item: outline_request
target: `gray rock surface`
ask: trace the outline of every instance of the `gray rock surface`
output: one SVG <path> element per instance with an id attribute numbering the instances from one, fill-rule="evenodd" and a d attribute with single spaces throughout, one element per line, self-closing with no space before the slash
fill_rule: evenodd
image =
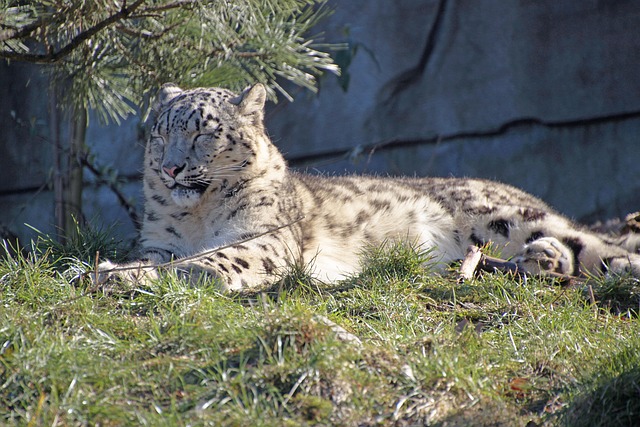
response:
<path id="1" fill-rule="evenodd" d="M 324 33 L 324 41 L 348 43 L 351 55 L 337 54 L 351 61 L 342 78 L 324 76 L 318 96 L 293 87 L 294 103 L 282 100 L 268 109 L 267 126 L 274 140 L 295 166 L 328 173 L 361 172 L 392 174 L 487 177 L 517 185 L 541 197 L 570 216 L 588 222 L 625 214 L 640 208 L 640 5 L 637 1 L 547 0 L 532 2 L 508 2 L 497 0 L 332 0 L 335 11 L 317 30 Z M 0 165 L 6 176 L 0 183 L 0 223 L 24 238 L 33 234 L 23 224 L 28 223 L 44 231 L 53 232 L 53 195 L 51 191 L 52 150 L 45 80 L 38 69 L 17 64 L 0 64 L 0 125 L 2 132 Z M 121 187 L 128 197 L 140 199 L 140 186 L 136 181 L 142 166 L 142 145 L 139 118 L 131 118 L 119 126 L 102 127 L 93 119 L 86 140 L 102 165 L 109 165 L 131 181 Z M 111 191 L 86 172 L 85 215 L 105 224 L 116 224 L 121 236 L 134 236 L 135 228 Z M 348 81 L 348 92 L 341 87 Z"/>

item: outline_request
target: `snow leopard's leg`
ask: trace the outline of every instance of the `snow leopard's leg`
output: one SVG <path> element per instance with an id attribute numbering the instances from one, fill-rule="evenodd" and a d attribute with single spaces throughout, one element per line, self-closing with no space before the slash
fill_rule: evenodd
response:
<path id="1" fill-rule="evenodd" d="M 469 241 L 478 247 L 490 242 L 495 244 L 502 258 L 510 259 L 516 263 L 521 270 L 537 274 L 549 272 L 578 276 L 586 274 L 631 274 L 640 278 L 640 254 L 634 254 L 594 233 L 582 229 L 564 217 L 543 209 L 523 208 L 516 208 L 508 206 L 500 206 L 489 209 L 490 213 L 475 216 L 471 225 Z"/>
<path id="2" fill-rule="evenodd" d="M 275 282 L 287 268 L 291 266 L 298 258 L 280 242 L 276 236 L 266 236 L 262 238 L 212 251 L 206 251 L 199 255 L 183 260 L 175 260 L 175 267 L 180 274 L 195 284 L 202 280 L 212 279 L 218 281 L 223 291 L 241 291 Z"/>
<path id="3" fill-rule="evenodd" d="M 100 264 L 98 274 L 98 285 L 108 287 L 118 283 L 143 284 L 158 278 L 158 270 L 173 271 L 196 286 L 201 280 L 216 280 L 224 291 L 238 291 L 274 282 L 285 269 L 295 261 L 295 245 L 285 245 L 288 237 L 275 232 L 253 240 L 219 249 L 206 250 L 199 254 L 187 257 L 173 259 L 169 256 L 158 256 L 156 250 L 149 250 L 144 259 L 125 264 L 114 264 L 108 261 Z"/>
<path id="4" fill-rule="evenodd" d="M 640 277 L 640 255 L 630 253 L 623 249 L 605 242 L 597 236 L 586 232 L 574 232 L 568 235 L 552 237 L 541 237 L 525 244 L 521 252 L 512 259 L 524 271 L 538 274 L 548 272 L 578 276 L 585 274 L 608 274 L 621 275 L 630 274 L 636 277 Z"/>
<path id="5" fill-rule="evenodd" d="M 147 249 L 139 259 L 128 263 L 116 264 L 109 261 L 100 262 L 97 272 L 93 272 L 90 276 L 96 286 L 106 289 L 115 287 L 116 285 L 129 284 L 136 284 L 143 285 L 158 278 L 158 273 L 157 266 L 167 262 L 171 259 L 171 253 L 162 249 Z"/>

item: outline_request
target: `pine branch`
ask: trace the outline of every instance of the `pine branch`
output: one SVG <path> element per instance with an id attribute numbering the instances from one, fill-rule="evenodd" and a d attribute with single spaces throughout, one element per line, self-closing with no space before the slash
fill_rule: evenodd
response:
<path id="1" fill-rule="evenodd" d="M 188 5 L 196 4 L 198 0 L 180 0 L 160 6 L 147 7 L 141 10 L 139 14 L 132 16 L 132 18 L 137 18 L 150 16 L 155 15 L 161 12 L 183 7 L 183 6 Z"/>
<path id="2" fill-rule="evenodd" d="M 32 23 L 19 28 L 7 26 L 3 26 L 8 29 L 0 30 L 0 42 L 25 38 L 30 35 L 39 28 L 47 25 L 50 21 L 42 19 Z"/>
<path id="3" fill-rule="evenodd" d="M 251 83 L 261 82 L 272 88 L 271 99 L 276 101 L 275 90 L 290 99 L 290 95 L 278 84 L 278 79 L 285 79 L 312 91 L 316 90 L 316 76 L 326 72 L 340 73 L 328 53 L 316 50 L 304 34 L 328 12 L 323 7 L 328 0 L 240 0 L 231 3 L 212 0 L 137 0 L 123 1 L 113 10 L 86 5 L 52 11 L 56 4 L 65 2 L 37 0 L 33 2 L 34 8 L 22 11 L 14 21 L 0 22 L 0 33 L 9 39 L 0 42 L 0 58 L 50 65 L 47 69 L 52 81 L 67 85 L 60 100 L 64 106 L 97 111 L 101 122 L 118 121 L 133 112 L 131 105 L 142 104 L 145 109 L 149 94 L 163 82 L 173 81 L 186 87 L 201 86 L 222 86 L 238 90 Z M 19 30 L 22 37 L 10 38 L 4 29 Z"/>
<path id="4" fill-rule="evenodd" d="M 143 4 L 145 0 L 137 0 L 131 6 L 127 7 L 125 2 L 120 10 L 107 18 L 79 34 L 63 47 L 58 50 L 43 54 L 37 54 L 21 53 L 13 51 L 0 51 L 0 58 L 4 58 L 8 60 L 14 60 L 42 64 L 49 64 L 57 62 L 69 55 L 84 42 L 88 40 L 107 27 L 115 23 L 128 18 Z"/>

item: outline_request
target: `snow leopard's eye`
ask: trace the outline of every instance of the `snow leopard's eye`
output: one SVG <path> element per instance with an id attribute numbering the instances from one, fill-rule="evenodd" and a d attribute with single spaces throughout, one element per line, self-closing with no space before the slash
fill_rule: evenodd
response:
<path id="1" fill-rule="evenodd" d="M 165 142 L 164 143 L 164 138 L 158 135 L 151 135 L 150 139 L 150 143 L 154 148 L 157 147 L 163 147 Z"/>
<path id="2" fill-rule="evenodd" d="M 219 125 L 214 128 L 204 130 L 201 132 L 195 135 L 193 139 L 194 143 L 205 142 L 209 140 L 218 138 L 222 130 L 222 125 Z"/>
<path id="3" fill-rule="evenodd" d="M 197 134 L 194 138 L 194 143 L 200 143 L 205 142 L 212 139 L 215 136 L 211 134 L 206 133 L 208 134 Z"/>

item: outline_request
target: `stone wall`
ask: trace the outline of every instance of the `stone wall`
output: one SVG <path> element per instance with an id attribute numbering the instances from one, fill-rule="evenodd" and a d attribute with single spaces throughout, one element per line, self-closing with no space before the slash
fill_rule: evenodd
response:
<path id="1" fill-rule="evenodd" d="M 640 209 L 640 64 L 635 53 L 640 51 L 640 3 L 629 1 L 566 0 L 530 2 L 427 0 L 368 1 L 335 2 L 337 12 L 324 24 L 327 41 L 345 41 L 360 47 L 347 71 L 350 77 L 348 92 L 344 92 L 336 79 L 326 78 L 318 97 L 298 96 L 293 104 L 284 102 L 273 109 L 268 128 L 294 164 L 335 172 L 350 170 L 396 174 L 475 176 L 496 179 L 525 188 L 576 219 L 589 222 Z"/>
<path id="2" fill-rule="evenodd" d="M 640 208 L 640 62 L 640 3 L 630 0 L 546 0 L 537 2 L 488 0 L 351 0 L 332 2 L 336 12 L 323 22 L 324 41 L 348 43 L 351 55 L 339 54 L 351 61 L 340 81 L 334 76 L 323 77 L 318 96 L 292 87 L 295 103 L 282 100 L 268 109 L 267 126 L 274 140 L 295 167 L 334 173 L 359 172 L 394 174 L 485 177 L 512 183 L 540 196 L 565 213 L 583 222 L 621 215 Z M 0 96 L 7 101 L 0 106 L 0 127 L 4 132 L 0 162 L 6 177 L 0 181 L 0 223 L 27 237 L 25 221 L 45 231 L 52 230 L 53 197 L 46 183 L 50 182 L 51 162 L 50 131 L 45 82 L 33 68 L 15 65 L 0 67 Z M 101 161 L 116 168 L 131 181 L 122 187 L 130 197 L 140 197 L 140 187 L 136 182 L 142 162 L 139 119 L 133 118 L 119 126 L 102 127 L 92 120 L 87 139 Z M 118 223 L 117 230 L 124 236 L 134 235 L 134 227 L 110 190 L 89 180 L 85 192 L 86 214 L 105 224 Z"/>

